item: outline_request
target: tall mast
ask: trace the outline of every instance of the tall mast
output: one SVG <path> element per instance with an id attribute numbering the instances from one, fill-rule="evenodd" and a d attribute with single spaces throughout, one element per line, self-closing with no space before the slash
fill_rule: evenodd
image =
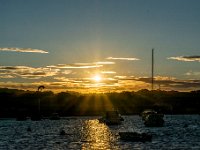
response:
<path id="1" fill-rule="evenodd" d="M 154 88 L 154 49 L 152 49 L 152 91 Z"/>

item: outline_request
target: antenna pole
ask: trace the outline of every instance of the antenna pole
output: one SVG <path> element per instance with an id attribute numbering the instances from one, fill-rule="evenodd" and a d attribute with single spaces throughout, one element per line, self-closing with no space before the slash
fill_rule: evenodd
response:
<path id="1" fill-rule="evenodd" d="M 152 90 L 154 90 L 154 49 L 152 49 Z"/>

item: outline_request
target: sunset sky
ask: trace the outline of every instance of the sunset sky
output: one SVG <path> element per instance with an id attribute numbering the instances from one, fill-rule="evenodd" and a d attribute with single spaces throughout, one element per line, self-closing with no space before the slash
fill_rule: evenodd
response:
<path id="1" fill-rule="evenodd" d="M 44 85 L 46 90 L 59 91 L 98 92 L 104 92 L 136 91 L 144 88 L 151 89 L 151 49 L 155 48 L 155 89 L 187 91 L 194 90 L 200 90 L 200 1 L 196 0 L 0 0 L 0 88 L 13 88 L 29 90 L 37 90 L 38 85 Z"/>

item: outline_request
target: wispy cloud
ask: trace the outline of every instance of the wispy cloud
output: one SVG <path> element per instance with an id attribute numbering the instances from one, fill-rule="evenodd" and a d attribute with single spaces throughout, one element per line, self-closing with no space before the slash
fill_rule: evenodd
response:
<path id="1" fill-rule="evenodd" d="M 115 76 L 116 79 L 121 80 L 136 80 L 137 78 L 133 76 Z"/>
<path id="2" fill-rule="evenodd" d="M 59 81 L 71 83 L 86 83 L 91 82 L 86 78 L 73 78 L 59 77 L 54 77 L 54 79 Z"/>
<path id="3" fill-rule="evenodd" d="M 163 90 L 172 90 L 189 91 L 199 89 L 200 85 L 200 80 L 190 79 L 192 80 L 183 80 L 177 79 L 173 77 L 161 76 L 156 76 L 154 79 L 154 85 L 155 89 L 161 88 Z M 118 79 L 118 84 L 120 85 L 118 89 L 125 90 L 137 90 L 145 88 L 147 88 L 147 89 L 151 87 L 151 80 L 153 80 L 149 77 L 143 77 L 125 76 L 115 76 L 115 79 Z"/>
<path id="4" fill-rule="evenodd" d="M 76 63 L 72 64 L 65 64 L 51 65 L 46 67 L 53 68 L 59 68 L 62 69 L 60 68 L 67 69 L 82 69 L 97 68 L 101 67 L 104 65 L 100 65 L 92 63 Z"/>
<path id="5" fill-rule="evenodd" d="M 115 62 L 105 61 L 103 62 L 95 62 L 95 64 L 100 65 L 110 65 L 115 64 Z"/>
<path id="6" fill-rule="evenodd" d="M 0 79 L 8 79 L 15 78 L 15 76 L 9 75 L 1 75 L 0 73 Z"/>
<path id="7" fill-rule="evenodd" d="M 26 48 L 0 48 L 0 51 L 4 51 L 17 52 L 31 53 L 49 53 L 47 51 L 38 49 Z"/>
<path id="8" fill-rule="evenodd" d="M 12 88 L 30 90 L 36 90 L 39 85 L 43 85 L 47 88 L 44 88 L 48 90 L 52 90 L 55 92 L 65 91 L 68 90 L 72 91 L 88 93 L 89 92 L 109 92 L 114 91 L 112 92 L 131 91 L 135 91 L 146 88 L 147 89 L 151 87 L 151 78 L 145 77 L 140 77 L 136 78 L 132 77 L 128 77 L 120 79 L 112 78 L 105 78 L 102 82 L 98 83 L 96 83 L 89 78 L 75 78 L 57 77 L 53 77 L 58 81 L 54 82 L 55 81 L 47 82 L 42 81 L 36 82 L 0 82 L 0 88 Z M 185 91 L 198 90 L 200 86 L 200 80 L 179 80 L 174 78 L 168 77 L 161 77 L 161 76 L 155 78 L 155 89 L 161 88 L 161 90 L 174 90 Z"/>
<path id="9" fill-rule="evenodd" d="M 138 58 L 134 58 L 120 57 L 108 57 L 105 59 L 112 60 L 126 60 L 131 61 L 140 60 Z"/>
<path id="10" fill-rule="evenodd" d="M 72 73 L 72 71 L 70 70 L 65 70 L 60 73 L 67 75 Z"/>
<path id="11" fill-rule="evenodd" d="M 74 78 L 60 77 L 55 77 L 53 78 L 59 81 L 71 83 L 79 83 L 79 84 L 83 83 L 87 84 L 85 83 L 90 84 L 96 84 L 94 85 L 99 84 L 97 85 L 104 84 L 116 83 L 119 81 L 113 78 L 102 78 L 100 82 L 99 80 L 98 84 L 94 79 L 95 78 Z"/>
<path id="12" fill-rule="evenodd" d="M 97 61 L 99 62 L 84 63 L 76 63 L 68 64 L 64 64 L 50 65 L 46 67 L 51 68 L 67 69 L 83 69 L 98 68 L 103 67 L 105 65 L 111 65 L 115 64 L 115 62 L 107 61 Z"/>
<path id="13" fill-rule="evenodd" d="M 157 84 L 169 84 L 177 82 L 176 81 L 175 82 L 176 78 L 172 77 L 158 76 L 156 77 L 154 77 L 154 83 Z M 138 77 L 140 78 L 135 78 L 135 80 L 140 81 L 147 83 L 151 84 L 150 83 L 152 82 L 152 78 L 150 77 Z"/>
<path id="14" fill-rule="evenodd" d="M 190 61 L 190 62 L 192 61 L 196 61 L 200 62 L 200 56 L 179 56 L 175 57 L 170 57 L 166 59 L 171 59 L 181 61 Z"/>
<path id="15" fill-rule="evenodd" d="M 101 71 L 102 74 L 116 74 L 116 72 L 114 71 Z"/>
<path id="16" fill-rule="evenodd" d="M 115 76 L 115 78 L 120 79 L 126 79 L 128 77 L 126 76 Z"/>
<path id="17" fill-rule="evenodd" d="M 92 91 L 88 90 L 88 87 L 80 86 L 80 84 L 76 84 L 75 82 L 75 84 L 66 82 L 44 82 L 40 81 L 42 82 L 30 82 L 32 83 L 26 82 L 0 82 L 0 88 L 11 88 L 18 89 L 29 90 L 36 91 L 38 87 L 38 86 L 43 85 L 44 85 L 46 90 L 51 90 L 55 92 L 68 91 L 84 92 L 88 93 L 86 92 L 90 92 Z"/>
<path id="18" fill-rule="evenodd" d="M 162 89 L 167 90 L 182 90 L 180 91 L 187 90 L 193 90 L 200 87 L 200 80 L 180 80 L 173 77 L 166 77 L 158 76 L 157 78 L 156 76 L 154 82 L 158 89 L 158 86 L 161 86 Z M 151 84 L 151 78 L 145 77 L 141 77 L 136 79 L 137 81 L 141 81 L 148 84 Z"/>
<path id="19" fill-rule="evenodd" d="M 185 73 L 185 75 L 190 76 L 200 76 L 200 72 L 194 71 L 188 71 L 190 72 Z"/>
<path id="20" fill-rule="evenodd" d="M 58 74 L 59 70 L 60 69 L 41 68 L 43 67 L 36 68 L 25 66 L 0 66 L 0 72 L 1 74 L 5 74 L 4 76 L 6 77 L 6 75 L 11 77 L 11 76 L 15 76 L 23 78 L 32 79 L 38 79 L 42 77 L 54 76 Z"/>

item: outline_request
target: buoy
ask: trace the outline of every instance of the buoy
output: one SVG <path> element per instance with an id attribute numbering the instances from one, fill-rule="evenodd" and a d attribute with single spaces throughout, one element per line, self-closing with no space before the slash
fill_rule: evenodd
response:
<path id="1" fill-rule="evenodd" d="M 60 135 L 65 135 L 66 134 L 63 128 L 60 132 Z"/>
<path id="2" fill-rule="evenodd" d="M 31 132 L 31 128 L 29 126 L 27 129 L 28 132 Z"/>

